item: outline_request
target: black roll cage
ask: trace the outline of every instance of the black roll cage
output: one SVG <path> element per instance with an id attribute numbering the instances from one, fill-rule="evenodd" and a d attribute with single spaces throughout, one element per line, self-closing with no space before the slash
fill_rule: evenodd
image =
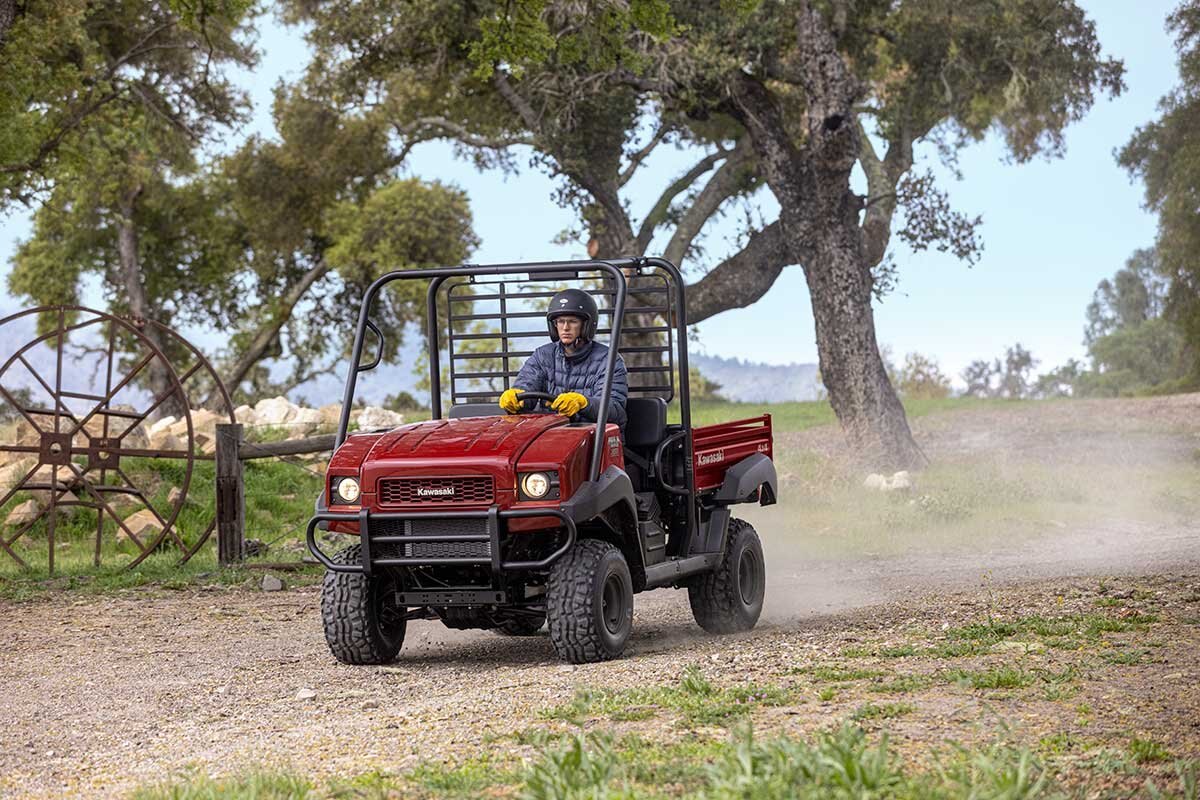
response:
<path id="1" fill-rule="evenodd" d="M 621 259 L 473 265 L 391 271 L 376 279 L 368 288 L 363 298 L 351 355 L 352 368 L 348 371 L 335 446 L 340 446 L 347 437 L 351 410 L 358 374 L 379 366 L 383 351 L 383 333 L 370 319 L 370 310 L 381 288 L 396 280 L 429 279 L 426 300 L 427 322 L 427 350 L 430 372 L 430 406 L 433 419 L 441 419 L 441 373 L 437 297 L 440 289 L 450 278 L 528 273 L 531 279 L 536 275 L 552 278 L 567 272 L 591 271 L 606 274 L 612 279 L 615 292 L 608 354 L 605 370 L 603 393 L 597 411 L 597 434 L 594 438 L 589 481 L 598 480 L 604 438 L 603 432 L 608 421 L 613 373 L 618 352 L 628 290 L 625 270 L 638 270 L 645 267 L 657 267 L 668 275 L 675 298 L 675 325 L 677 332 L 678 358 L 675 364 L 679 377 L 678 386 L 688 488 L 691 484 L 691 434 L 687 347 L 687 321 L 684 282 L 678 267 L 663 259 L 650 257 Z M 377 335 L 378 347 L 374 359 L 366 365 L 361 363 L 367 330 Z"/>

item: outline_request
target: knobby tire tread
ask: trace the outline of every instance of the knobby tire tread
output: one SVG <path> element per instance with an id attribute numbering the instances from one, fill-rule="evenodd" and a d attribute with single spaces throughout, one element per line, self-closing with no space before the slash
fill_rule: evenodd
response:
<path id="1" fill-rule="evenodd" d="M 558 656 L 571 663 L 591 663 L 618 658 L 622 652 L 610 652 L 604 645 L 593 610 L 594 586 L 595 577 L 602 560 L 610 552 L 620 553 L 618 548 L 607 542 L 594 539 L 584 539 L 577 542 L 573 548 L 552 566 L 547 586 L 547 616 L 551 641 Z"/>
<path id="2" fill-rule="evenodd" d="M 694 578 L 688 588 L 689 601 L 697 624 L 707 632 L 715 634 L 728 634 L 752 629 L 757 621 L 757 616 L 752 620 L 745 619 L 742 613 L 737 580 L 738 563 L 735 555 L 741 552 L 741 542 L 744 537 L 758 538 L 754 528 L 746 521 L 731 517 L 724 556 L 715 571 Z M 761 563 L 761 543 L 759 549 Z"/>
<path id="3" fill-rule="evenodd" d="M 357 665 L 372 665 L 385 664 L 394 660 L 402 647 L 406 625 L 402 625 L 395 647 L 391 647 L 381 637 L 371 617 L 368 577 L 362 574 L 327 571 L 324 578 L 321 599 L 321 612 L 326 641 L 334 658 L 343 663 Z M 334 554 L 333 559 L 338 564 L 361 563 L 360 545 L 353 545 Z"/>

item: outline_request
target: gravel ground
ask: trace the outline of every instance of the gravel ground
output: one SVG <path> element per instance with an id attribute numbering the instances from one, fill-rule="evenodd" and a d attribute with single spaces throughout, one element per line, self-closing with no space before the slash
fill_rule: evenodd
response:
<path id="1" fill-rule="evenodd" d="M 694 626 L 684 594 L 666 589 L 640 596 L 628 656 L 618 662 L 582 667 L 557 664 L 546 636 L 514 640 L 482 632 L 451 631 L 432 621 L 412 623 L 402 657 L 391 667 L 349 667 L 333 662 L 322 639 L 315 586 L 272 593 L 213 587 L 173 592 L 149 590 L 94 597 L 67 595 L 0 607 L 0 727 L 6 738 L 0 754 L 0 797 L 119 796 L 134 786 L 196 768 L 219 774 L 251 764 L 297 767 L 316 778 L 375 770 L 402 772 L 423 762 L 516 747 L 501 737 L 541 723 L 538 711 L 567 701 L 579 685 L 622 686 L 673 682 L 687 664 L 701 664 L 714 681 L 777 680 L 798 664 L 817 663 L 855 642 L 881 641 L 913 626 L 933 631 L 981 613 L 1005 613 L 1089 601 L 1102 574 L 1139 587 L 1149 581 L 1173 612 L 1161 656 L 1141 673 L 1135 668 L 1096 694 L 1095 704 L 1111 711 L 1117 728 L 1131 711 L 1185 754 L 1200 755 L 1200 678 L 1195 661 L 1200 628 L 1185 620 L 1200 613 L 1200 524 L 1166 525 L 1114 518 L 1105 525 L 1051 530 L 1033 551 L 1024 540 L 978 553 L 922 554 L 789 565 L 776 560 L 768 591 L 789 602 L 771 607 L 757 631 L 737 637 L 711 638 Z M 921 419 L 916 433 L 935 458 L 979 446 L 1003 451 L 1032 446 L 1071 451 L 1096 445 L 1072 404 L 1049 404 L 1037 424 L 992 411 Z M 1198 446 L 1200 396 L 1103 405 L 1085 411 L 1121 419 L 1122 448 L 1184 457 Z M 942 698 L 902 728 L 902 741 L 939 741 L 952 723 L 961 735 L 981 718 L 983 705 Z M 835 708 L 811 706 L 763 718 L 770 727 L 806 729 L 828 721 Z M 1069 445 L 1047 443 L 1047 428 L 1079 431 Z"/>

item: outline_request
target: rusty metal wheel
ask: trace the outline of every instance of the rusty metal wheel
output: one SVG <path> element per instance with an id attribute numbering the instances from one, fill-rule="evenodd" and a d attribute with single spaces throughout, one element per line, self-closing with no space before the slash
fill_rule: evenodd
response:
<path id="1" fill-rule="evenodd" d="M 77 305 L 31 308 L 0 320 L 0 359 L 0 402 L 10 419 L 0 426 L 0 508 L 6 517 L 0 530 L 0 550 L 23 567 L 31 566 L 17 549 L 27 549 L 35 534 L 47 536 L 46 569 L 53 574 L 58 547 L 78 546 L 95 531 L 91 549 L 93 565 L 100 566 L 106 536 L 115 537 L 132 567 L 163 547 L 174 548 L 184 562 L 206 541 L 215 524 L 215 514 L 189 520 L 190 531 L 178 525 L 197 462 L 213 460 L 208 441 L 196 434 L 187 385 L 209 379 L 228 419 L 233 420 L 231 402 L 206 359 L 193 347 L 164 325 L 134 321 Z M 180 416 L 154 441 L 147 432 L 148 420 L 168 406 Z M 173 462 L 163 483 L 129 468 L 131 459 L 152 459 L 156 470 L 165 467 L 163 459 Z M 180 374 L 154 338 L 174 351 L 190 354 L 189 367 Z M 65 542 L 56 542 L 56 531 L 65 522 Z M 94 527 L 79 517 L 94 513 Z M 169 482 L 174 486 L 164 501 L 162 495 Z M 26 342 L 10 349 L 9 342 Z"/>

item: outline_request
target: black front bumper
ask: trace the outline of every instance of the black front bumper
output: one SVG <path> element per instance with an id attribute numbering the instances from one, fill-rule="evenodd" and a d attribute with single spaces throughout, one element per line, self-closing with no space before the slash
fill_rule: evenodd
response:
<path id="1" fill-rule="evenodd" d="M 318 510 L 307 524 L 307 545 L 312 555 L 330 571 L 371 575 L 375 567 L 446 566 L 486 566 L 495 574 L 543 569 L 564 555 L 576 541 L 577 532 L 574 520 L 562 510 L 549 508 L 503 509 L 494 505 L 485 510 L 422 512 L 371 512 L 365 508 L 356 513 L 341 513 Z M 562 522 L 565 539 L 544 559 L 525 561 L 502 561 L 501 542 L 505 534 L 504 522 L 510 518 L 556 517 Z M 319 548 L 315 534 L 320 523 L 333 521 L 358 522 L 361 560 L 358 564 L 337 564 Z M 403 552 L 415 551 L 414 545 L 444 546 L 445 551 L 453 552 L 456 544 L 470 550 L 470 544 L 488 544 L 486 554 L 456 555 L 430 555 L 429 550 L 438 548 L 425 548 L 425 555 L 377 555 L 378 545 L 400 544 Z M 411 523 L 433 523 L 422 526 L 436 528 L 438 522 L 454 523 L 463 521 L 482 522 L 471 532 L 410 533 Z M 399 523 L 406 533 L 378 532 L 372 529 L 384 529 L 383 523 Z"/>

